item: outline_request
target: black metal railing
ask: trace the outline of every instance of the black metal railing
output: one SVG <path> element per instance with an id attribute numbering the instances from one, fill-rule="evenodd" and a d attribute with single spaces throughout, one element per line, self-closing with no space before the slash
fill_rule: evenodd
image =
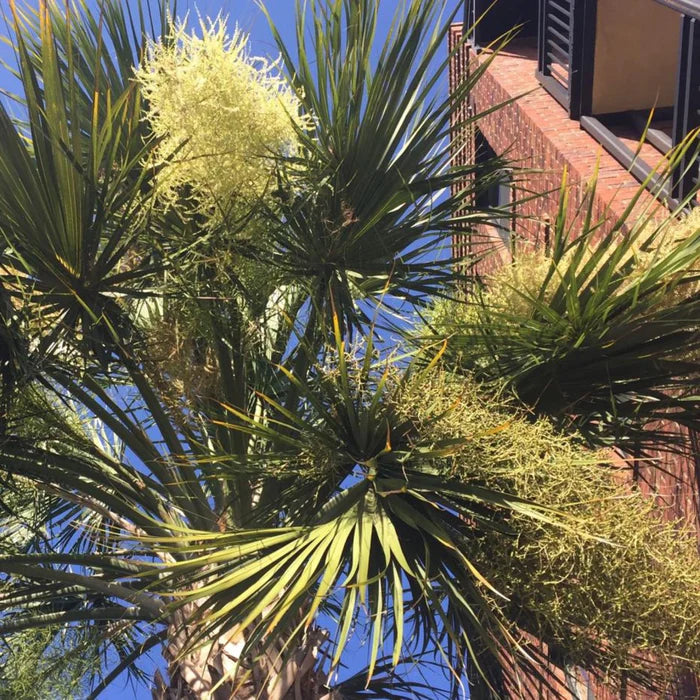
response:
<path id="1" fill-rule="evenodd" d="M 682 26 L 679 73 L 677 92 L 674 116 L 673 137 L 675 144 L 680 144 L 687 136 L 700 127 L 700 18 L 684 15 Z M 682 200 L 695 188 L 700 184 L 700 161 L 697 150 L 700 145 L 700 137 L 688 144 L 688 148 L 675 175 L 672 187 L 672 197 L 677 200 Z"/>
<path id="2" fill-rule="evenodd" d="M 575 18 L 576 0 L 540 0 L 539 29 L 538 49 L 539 55 L 539 77 L 547 89 L 569 110 L 572 96 L 572 84 L 576 69 L 575 62 Z"/>

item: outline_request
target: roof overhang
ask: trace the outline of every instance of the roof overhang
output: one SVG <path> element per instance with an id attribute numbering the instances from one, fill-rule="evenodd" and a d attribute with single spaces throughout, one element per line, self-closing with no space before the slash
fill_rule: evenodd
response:
<path id="1" fill-rule="evenodd" d="M 681 13 L 695 17 L 700 18 L 700 0 L 656 0 L 656 2 L 669 7 Z"/>

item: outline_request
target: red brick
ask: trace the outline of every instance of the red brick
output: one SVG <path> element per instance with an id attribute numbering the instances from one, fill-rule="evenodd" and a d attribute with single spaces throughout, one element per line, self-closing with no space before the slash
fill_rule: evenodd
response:
<path id="1" fill-rule="evenodd" d="M 520 184 L 523 190 L 545 194 L 535 200 L 523 203 L 518 208 L 517 233 L 523 240 L 523 245 L 541 245 L 546 222 L 556 217 L 563 170 L 567 168 L 570 199 L 568 214 L 572 218 L 581 202 L 585 187 L 597 171 L 598 184 L 593 205 L 594 214 L 600 220 L 605 219 L 598 236 L 606 235 L 622 215 L 640 186 L 634 177 L 573 120 L 536 79 L 536 49 L 516 42 L 495 58 L 471 95 L 477 113 L 521 95 L 518 100 L 479 120 L 479 128 L 497 153 L 505 153 L 517 165 L 536 168 L 543 171 L 524 175 Z M 635 463 L 630 471 L 633 479 L 645 493 L 667 506 L 668 517 L 685 519 L 700 534 L 700 497 L 698 493 L 700 462 L 676 455 L 661 453 L 655 455 L 655 463 Z M 520 688 L 510 688 L 511 697 L 546 698 L 572 697 L 565 687 L 562 671 L 551 664 L 545 670 L 552 684 L 560 690 L 553 692 L 524 676 Z M 686 686 L 670 688 L 660 696 L 632 688 L 625 689 L 626 700 L 648 700 L 652 698 L 699 698 L 695 680 L 689 679 Z M 450 85 L 454 86 L 480 58 L 465 46 L 453 59 L 450 74 Z M 461 253 L 477 254 L 495 234 L 487 228 L 478 232 L 482 237 L 477 243 L 466 234 L 457 234 L 454 247 Z M 618 690 L 606 685 L 603 679 L 591 682 L 595 700 L 606 700 L 621 697 Z M 479 263 L 478 273 L 487 273 L 510 258 L 509 251 L 501 244 L 498 255 Z M 648 192 L 644 192 L 635 208 L 635 212 L 664 212 L 663 208 Z M 449 47 L 454 48 L 462 36 L 461 24 L 452 27 Z M 473 146 L 460 154 L 459 163 L 465 163 L 474 153 Z M 700 453 L 700 437 L 689 436 L 695 441 Z M 684 430 L 668 424 L 669 429 Z M 534 639 L 534 646 L 543 647 Z"/>

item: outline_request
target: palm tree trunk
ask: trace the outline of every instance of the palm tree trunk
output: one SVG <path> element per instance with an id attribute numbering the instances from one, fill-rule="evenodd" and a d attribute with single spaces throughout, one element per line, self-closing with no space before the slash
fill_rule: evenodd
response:
<path id="1" fill-rule="evenodd" d="M 325 684 L 326 676 L 319 668 L 319 661 L 327 633 L 317 628 L 311 628 L 294 654 L 282 654 L 284 639 L 255 654 L 248 653 L 241 659 L 241 653 L 245 645 L 245 636 L 238 631 L 221 636 L 213 642 L 195 645 L 194 650 L 187 649 L 197 626 L 182 620 L 189 610 L 177 612 L 169 627 L 168 644 L 163 654 L 168 662 L 168 682 L 158 670 L 154 677 L 153 700 L 337 700 Z"/>

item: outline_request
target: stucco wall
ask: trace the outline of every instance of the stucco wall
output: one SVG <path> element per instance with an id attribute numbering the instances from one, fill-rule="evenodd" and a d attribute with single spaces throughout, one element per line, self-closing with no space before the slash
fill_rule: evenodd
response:
<path id="1" fill-rule="evenodd" d="M 614 112 L 672 106 L 674 102 L 680 37 L 681 14 L 652 0 L 598 0 L 593 92 L 593 114 L 601 114 Z"/>

